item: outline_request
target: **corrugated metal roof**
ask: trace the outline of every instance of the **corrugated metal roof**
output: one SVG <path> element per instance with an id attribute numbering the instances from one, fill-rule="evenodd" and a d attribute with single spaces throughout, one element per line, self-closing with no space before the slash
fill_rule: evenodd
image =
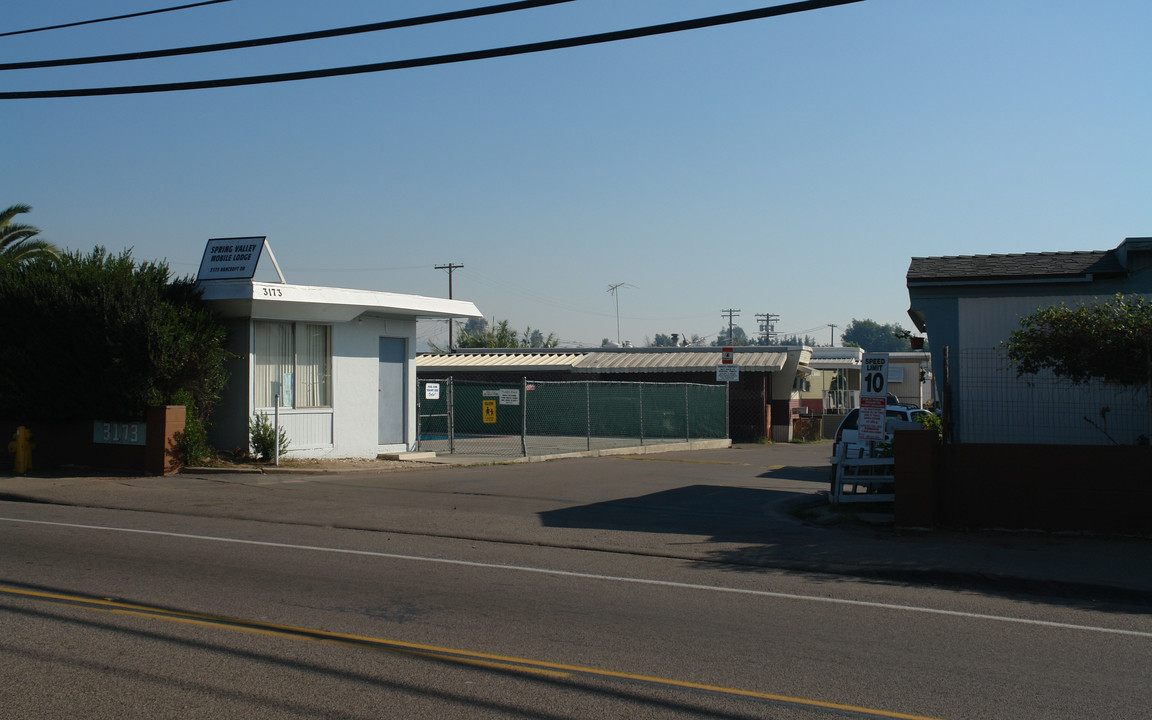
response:
<path id="1" fill-rule="evenodd" d="M 716 351 L 646 352 L 591 352 L 574 368 L 575 372 L 626 372 L 637 373 L 692 372 L 710 371 L 722 363 L 722 352 Z M 755 372 L 777 372 L 783 369 L 788 354 L 784 352 L 737 352 L 733 362 L 744 371 Z"/>
<path id="2" fill-rule="evenodd" d="M 428 371 L 462 369 L 481 369 L 494 371 L 507 370 L 519 371 L 536 370 L 571 370 L 587 353 L 583 352 L 563 353 L 543 353 L 495 352 L 493 353 L 471 353 L 449 354 L 427 353 L 418 354 L 416 359 L 418 370 Z"/>
<path id="3" fill-rule="evenodd" d="M 855 369 L 859 369 L 862 364 L 860 360 L 853 358 L 814 358 L 809 361 L 809 366 L 814 369 L 821 370 Z"/>
<path id="4" fill-rule="evenodd" d="M 591 350 L 569 352 L 555 351 L 537 353 L 512 350 L 487 353 L 465 352 L 448 354 L 430 353 L 417 354 L 417 368 L 422 372 L 463 370 L 516 371 L 547 370 L 586 373 L 602 372 L 629 373 L 710 372 L 722 363 L 722 352 L 718 349 L 709 350 L 615 351 L 602 352 Z M 734 360 L 741 370 L 752 372 L 777 372 L 782 370 L 787 360 L 787 352 L 754 350 L 738 347 Z"/>

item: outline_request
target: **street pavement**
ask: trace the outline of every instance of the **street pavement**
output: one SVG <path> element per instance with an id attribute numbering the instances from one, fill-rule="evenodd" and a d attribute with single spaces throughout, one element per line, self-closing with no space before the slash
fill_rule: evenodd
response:
<path id="1" fill-rule="evenodd" d="M 903 529 L 891 525 L 891 507 L 835 509 L 826 502 L 829 443 L 747 445 L 652 454 L 631 454 L 508 464 L 491 457 L 452 457 L 420 462 L 403 461 L 353 469 L 338 463 L 264 473 L 191 469 L 166 477 L 116 477 L 104 475 L 54 475 L 0 476 L 0 501 L 36 502 L 414 534 L 669 557 L 741 568 L 762 567 L 797 573 L 843 575 L 880 583 L 936 585 L 998 594 L 1060 596 L 1072 603 L 1152 603 L 1152 538 L 1001 530 Z"/>

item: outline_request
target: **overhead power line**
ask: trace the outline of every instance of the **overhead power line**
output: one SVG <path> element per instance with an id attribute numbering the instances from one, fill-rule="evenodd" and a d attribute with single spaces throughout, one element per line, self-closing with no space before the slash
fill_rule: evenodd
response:
<path id="1" fill-rule="evenodd" d="M 14 31 L 0 32 L 0 37 L 12 36 L 16 35 L 47 31 L 132 18 L 175 11 L 226 2 L 230 2 L 232 0 L 204 0 L 204 1 L 177 6 L 96 19 L 61 24 Z"/>
<path id="2" fill-rule="evenodd" d="M 184 82 L 127 86 L 38 91 L 20 91 L 0 92 L 0 100 L 100 96 L 165 92 L 253 85 L 333 77 L 448 64 L 555 50 L 659 35 L 772 17 L 859 2 L 864 0 L 806 0 L 788 4 L 690 20 L 569 38 L 468 52 L 344 67 L 255 76 Z"/>
<path id="3" fill-rule="evenodd" d="M 514 2 L 369 24 L 271 37 L 158 50 L 133 52 L 95 56 L 19 62 L 0 64 L 0 70 L 38 69 L 55 67 L 116 62 L 178 56 L 266 46 L 343 36 L 430 24 L 517 11 L 570 2 L 575 0 L 519 0 Z"/>

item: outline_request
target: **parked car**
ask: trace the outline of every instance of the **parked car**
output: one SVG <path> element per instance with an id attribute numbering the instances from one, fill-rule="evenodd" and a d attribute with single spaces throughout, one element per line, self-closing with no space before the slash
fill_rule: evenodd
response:
<path id="1" fill-rule="evenodd" d="M 845 455 L 851 457 L 868 457 L 871 453 L 869 443 L 858 441 L 858 425 L 860 409 L 856 407 L 846 415 L 838 427 L 834 436 L 831 463 L 835 466 L 841 453 L 841 447 L 845 447 Z M 887 404 L 885 410 L 886 424 L 885 439 L 882 444 L 890 444 L 892 440 L 892 433 L 888 428 L 890 420 L 916 422 L 920 416 L 932 415 L 929 411 L 913 406 L 898 404 Z"/>

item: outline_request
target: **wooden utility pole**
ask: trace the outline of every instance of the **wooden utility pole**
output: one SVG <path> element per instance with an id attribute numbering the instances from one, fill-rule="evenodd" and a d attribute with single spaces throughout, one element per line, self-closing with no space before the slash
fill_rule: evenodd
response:
<path id="1" fill-rule="evenodd" d="M 461 264 L 450 263 L 446 265 L 441 265 L 433 266 L 437 269 L 447 270 L 449 279 L 449 299 L 453 299 L 453 293 L 452 274 L 455 269 L 459 269 L 465 267 Z M 449 352 L 454 352 L 453 339 L 453 326 L 454 320 L 449 317 L 448 324 L 448 346 Z"/>
<path id="2" fill-rule="evenodd" d="M 728 333 L 728 341 L 731 345 L 733 341 L 733 318 L 738 316 L 741 311 L 738 309 L 727 309 L 722 311 L 722 316 L 727 316 L 729 328 Z"/>

